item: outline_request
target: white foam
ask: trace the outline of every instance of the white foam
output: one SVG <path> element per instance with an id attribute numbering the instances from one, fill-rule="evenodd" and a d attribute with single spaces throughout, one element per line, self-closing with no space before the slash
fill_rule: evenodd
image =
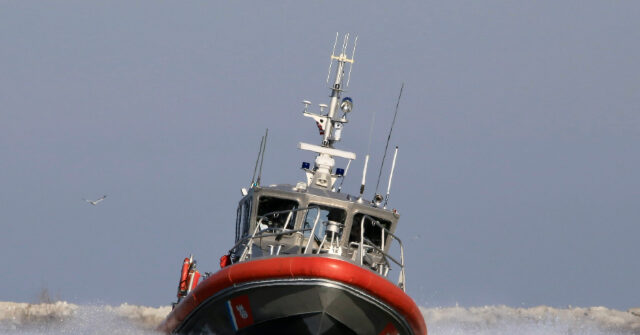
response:
<path id="1" fill-rule="evenodd" d="M 427 323 L 430 334 L 448 335 L 459 334 L 526 334 L 531 335 L 580 334 L 589 335 L 612 334 L 640 334 L 640 318 L 632 313 L 609 309 L 604 307 L 574 308 L 561 309 L 544 306 L 529 308 L 515 308 L 504 306 L 487 306 L 483 307 L 476 307 L 420 308 Z"/>
<path id="2" fill-rule="evenodd" d="M 515 308 L 504 306 L 421 308 L 431 335 L 454 335 L 473 334 L 510 335 L 514 334 L 529 335 L 615 335 L 640 334 L 640 308 L 630 310 L 626 312 L 600 307 L 562 309 L 543 306 L 528 308 Z M 7 302 L 0 302 L 0 334 L 8 333 L 21 335 L 62 334 L 78 335 L 91 334 L 95 335 L 110 334 L 158 334 L 153 330 L 171 310 L 170 306 L 151 307 L 124 304 L 117 306 L 99 305 L 78 305 L 62 302 L 47 304 L 34 304 Z"/>
<path id="3" fill-rule="evenodd" d="M 157 334 L 154 329 L 172 309 L 168 305 L 157 308 L 124 304 L 116 306 L 78 305 L 61 302 L 46 304 L 33 304 L 6 302 L 0 302 L 0 333 L 31 334 L 91 334 L 95 335 L 110 334 Z"/>

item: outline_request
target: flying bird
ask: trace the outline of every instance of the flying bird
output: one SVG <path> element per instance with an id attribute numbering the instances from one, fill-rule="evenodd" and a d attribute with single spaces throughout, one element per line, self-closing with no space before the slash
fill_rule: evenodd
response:
<path id="1" fill-rule="evenodd" d="M 88 203 L 95 206 L 96 205 L 102 201 L 107 197 L 107 195 L 103 195 L 102 197 L 98 199 L 93 201 L 85 199 L 82 200 L 84 200 Z"/>

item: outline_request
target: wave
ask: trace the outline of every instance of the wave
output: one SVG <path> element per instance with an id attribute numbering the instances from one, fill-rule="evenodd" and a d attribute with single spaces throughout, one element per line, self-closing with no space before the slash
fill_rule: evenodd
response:
<path id="1" fill-rule="evenodd" d="M 25 335 L 30 334 L 36 335 L 43 334 L 68 334 L 72 335 L 89 334 L 97 335 L 106 334 L 158 334 L 153 330 L 171 310 L 171 306 L 151 307 L 130 305 L 125 303 L 119 306 L 97 305 L 77 305 L 65 302 L 34 304 L 7 302 L 0 302 L 0 333 L 8 333 Z"/>
<path id="2" fill-rule="evenodd" d="M 505 306 L 486 306 L 482 307 L 475 307 L 421 308 L 430 334 L 448 335 L 461 334 L 489 334 L 566 335 L 640 334 L 640 308 L 631 309 L 627 312 L 600 307 L 582 308 L 578 307 L 564 308 L 556 308 L 545 306 L 541 306 L 529 308 L 516 308 Z"/>
<path id="3" fill-rule="evenodd" d="M 556 308 L 544 306 L 528 308 L 516 308 L 505 306 L 487 306 L 483 307 L 463 307 L 421 308 L 431 335 L 495 334 L 554 335 L 563 335 L 640 334 L 640 308 L 627 311 L 621 311 L 600 307 L 579 308 Z M 151 307 L 123 304 L 118 306 L 98 305 L 78 305 L 65 302 L 34 304 L 10 302 L 0 302 L 0 333 L 27 335 L 52 334 L 91 334 L 95 335 L 108 334 L 158 334 L 153 330 L 171 310 L 171 306 Z"/>

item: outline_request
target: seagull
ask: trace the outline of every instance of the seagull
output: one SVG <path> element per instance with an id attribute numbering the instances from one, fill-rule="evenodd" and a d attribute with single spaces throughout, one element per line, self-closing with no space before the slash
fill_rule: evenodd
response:
<path id="1" fill-rule="evenodd" d="M 95 206 L 96 205 L 102 201 L 107 197 L 107 195 L 103 195 L 102 197 L 94 201 L 89 200 L 85 199 L 82 200 L 84 200 L 88 203 Z"/>

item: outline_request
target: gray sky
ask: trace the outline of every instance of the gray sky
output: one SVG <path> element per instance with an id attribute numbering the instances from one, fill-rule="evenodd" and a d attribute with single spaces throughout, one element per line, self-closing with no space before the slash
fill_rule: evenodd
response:
<path id="1" fill-rule="evenodd" d="M 263 176 L 264 183 L 294 183 L 304 178 L 298 164 L 314 158 L 296 149 L 297 141 L 319 142 L 314 122 L 301 116 L 303 98 L 316 103 L 327 103 L 326 72 L 336 30 L 360 35 L 349 91 L 355 106 L 340 147 L 365 156 L 371 116 L 377 110 L 370 174 L 376 176 L 400 85 L 406 84 L 391 144 L 401 146 L 391 203 L 402 215 L 398 234 L 406 243 L 409 292 L 420 305 L 601 305 L 622 309 L 639 306 L 640 156 L 640 3 L 632 1 L 588 1 L 304 2 L 206 2 L 181 1 L 39 2 L 1 1 L 0 6 L 0 286 L 0 300 L 33 301 L 43 287 L 63 299 L 81 303 L 128 303 L 158 305 L 174 301 L 181 259 L 194 252 L 203 271 L 217 270 L 218 258 L 233 245 L 235 210 L 241 187 L 249 185 L 260 137 L 267 126 L 270 131 Z M 354 161 L 344 189 L 356 194 L 363 160 Z M 107 200 L 94 208 L 81 200 L 108 194 Z"/>

